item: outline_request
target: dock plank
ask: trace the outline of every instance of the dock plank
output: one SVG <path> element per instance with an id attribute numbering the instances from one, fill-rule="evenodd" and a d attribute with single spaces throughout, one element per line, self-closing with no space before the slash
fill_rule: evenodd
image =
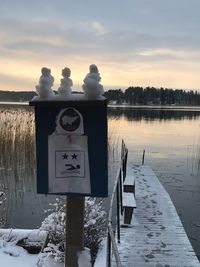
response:
<path id="1" fill-rule="evenodd" d="M 137 188 L 136 193 L 137 208 L 134 213 L 130 227 L 124 228 L 121 229 L 121 243 L 118 247 L 122 264 L 123 267 L 194 267 L 200 267 L 200 264 L 186 234 L 180 219 L 168 193 L 166 191 L 152 170 L 149 166 L 133 167 L 133 171 L 136 181 Z M 112 266 L 115 266 L 114 260 Z"/>

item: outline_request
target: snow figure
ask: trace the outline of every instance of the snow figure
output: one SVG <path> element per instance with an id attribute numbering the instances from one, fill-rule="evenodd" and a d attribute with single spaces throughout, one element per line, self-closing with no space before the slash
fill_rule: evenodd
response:
<path id="1" fill-rule="evenodd" d="M 42 75 L 41 76 L 39 80 L 39 85 L 36 86 L 36 90 L 38 94 L 41 98 L 44 98 L 55 95 L 54 94 L 54 93 L 51 87 L 52 87 L 54 82 L 54 78 L 51 74 L 51 70 L 45 67 L 44 66 L 41 70 Z"/>
<path id="2" fill-rule="evenodd" d="M 104 92 L 103 86 L 100 84 L 99 83 L 101 80 L 100 73 L 99 75 L 98 69 L 96 65 L 92 64 L 89 68 L 90 72 L 88 73 L 83 81 L 84 81 L 84 83 L 82 87 L 86 98 L 89 99 L 104 99 L 104 97 L 102 97 L 102 95 Z"/>
<path id="3" fill-rule="evenodd" d="M 71 90 L 72 92 L 71 88 L 73 85 L 73 83 L 71 79 L 69 78 L 71 74 L 71 70 L 67 67 L 62 70 L 62 76 L 65 78 L 61 79 L 60 88 L 59 86 L 58 91 L 59 95 L 66 96 L 70 97 L 71 95 Z"/>

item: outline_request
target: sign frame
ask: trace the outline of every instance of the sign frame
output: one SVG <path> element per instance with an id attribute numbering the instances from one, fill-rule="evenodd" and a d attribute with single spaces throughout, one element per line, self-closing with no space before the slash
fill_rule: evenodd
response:
<path id="1" fill-rule="evenodd" d="M 37 192 L 41 194 L 71 195 L 77 195 L 97 197 L 108 197 L 108 154 L 107 150 L 108 146 L 107 129 L 107 100 L 81 100 L 79 101 L 75 100 L 73 101 L 33 101 L 29 102 L 29 106 L 34 106 L 35 111 L 36 141 L 37 174 Z M 56 120 L 61 110 L 67 108 L 75 108 L 83 117 L 84 136 L 85 134 L 88 138 L 88 148 L 89 166 L 90 176 L 91 192 L 90 194 L 65 192 L 66 193 L 50 193 L 48 189 L 48 137 L 56 130 Z"/>

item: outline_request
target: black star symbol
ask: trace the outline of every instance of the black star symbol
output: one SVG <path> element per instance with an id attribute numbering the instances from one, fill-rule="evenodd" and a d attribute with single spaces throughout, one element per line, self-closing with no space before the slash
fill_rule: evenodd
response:
<path id="1" fill-rule="evenodd" d="M 77 156 L 79 156 L 74 153 L 72 156 L 72 159 L 77 159 Z"/>
<path id="2" fill-rule="evenodd" d="M 65 159 L 68 159 L 68 155 L 65 153 L 63 156 L 62 154 L 63 160 Z"/>

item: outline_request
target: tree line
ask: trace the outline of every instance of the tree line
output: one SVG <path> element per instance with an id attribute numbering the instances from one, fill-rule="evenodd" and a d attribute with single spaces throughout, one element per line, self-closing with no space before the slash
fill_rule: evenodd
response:
<path id="1" fill-rule="evenodd" d="M 105 91 L 104 95 L 108 100 L 111 104 L 113 102 L 117 104 L 124 104 L 124 103 L 132 105 L 149 105 L 153 104 L 158 105 L 170 105 L 174 104 L 179 105 L 200 105 L 200 93 L 196 91 L 191 90 L 187 91 L 180 89 L 173 90 L 173 89 L 162 88 L 158 89 L 154 87 L 145 87 L 147 88 L 139 87 L 130 87 L 125 90 L 115 89 Z M 0 91 L 0 101 L 29 101 L 37 94 L 34 92 L 26 92 L 4 91 Z"/>
<path id="2" fill-rule="evenodd" d="M 31 92 L 23 91 L 0 91 L 0 101 L 3 101 L 8 102 L 6 101 L 15 102 L 26 102 L 30 101 L 33 97 L 34 95 L 35 97 L 36 93 L 32 91 Z"/>
<path id="3" fill-rule="evenodd" d="M 150 104 L 165 105 L 170 105 L 174 104 L 181 105 L 200 105 L 200 93 L 196 91 L 191 90 L 187 91 L 180 89 L 173 90 L 173 89 L 162 88 L 158 89 L 153 87 L 145 87 L 147 88 L 139 87 L 130 87 L 123 91 L 120 89 L 110 90 L 106 91 L 104 95 L 108 100 L 110 103 L 115 102 L 113 103 L 120 104 L 125 103 L 133 105 L 137 104 L 146 105 Z"/>

